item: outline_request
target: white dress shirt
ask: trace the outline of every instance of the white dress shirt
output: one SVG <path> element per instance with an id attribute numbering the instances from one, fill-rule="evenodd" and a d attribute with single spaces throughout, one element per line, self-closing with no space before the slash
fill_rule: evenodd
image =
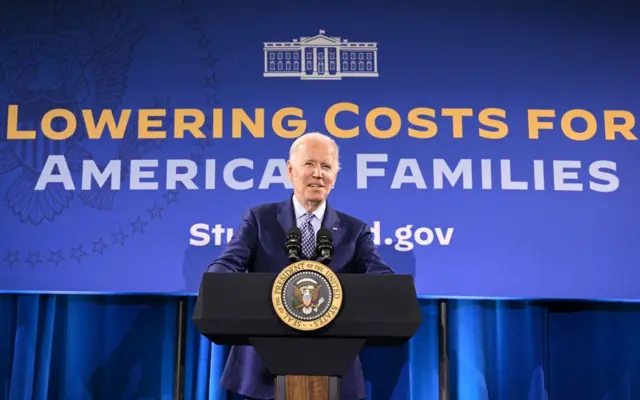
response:
<path id="1" fill-rule="evenodd" d="M 322 222 L 326 208 L 326 200 L 313 212 L 315 218 L 312 219 L 312 225 L 314 229 L 314 233 L 316 236 L 321 227 Z M 304 215 L 308 214 L 303 205 L 299 202 L 295 196 L 293 196 L 293 202 L 296 221 L 296 224 L 298 228 L 302 229 L 302 225 L 304 222 Z"/>

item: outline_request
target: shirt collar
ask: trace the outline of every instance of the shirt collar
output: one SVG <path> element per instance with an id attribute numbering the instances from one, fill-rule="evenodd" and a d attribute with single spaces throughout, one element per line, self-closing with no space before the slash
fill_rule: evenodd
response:
<path id="1" fill-rule="evenodd" d="M 302 217 L 307 214 L 307 212 L 301 203 L 297 199 L 295 196 L 292 196 L 296 220 Z M 321 222 L 323 219 L 326 208 L 326 201 L 323 201 L 321 204 L 313 213 Z"/>

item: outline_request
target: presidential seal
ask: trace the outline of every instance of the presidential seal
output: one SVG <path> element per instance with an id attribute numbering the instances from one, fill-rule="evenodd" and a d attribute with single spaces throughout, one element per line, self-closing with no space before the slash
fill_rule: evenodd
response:
<path id="1" fill-rule="evenodd" d="M 333 321 L 340 310 L 343 299 L 342 287 L 336 274 L 329 268 L 318 262 L 305 260 L 294 263 L 288 266 L 277 275 L 272 290 L 272 301 L 275 312 L 282 321 L 292 328 L 303 331 L 311 331 L 319 329 L 327 325 Z"/>

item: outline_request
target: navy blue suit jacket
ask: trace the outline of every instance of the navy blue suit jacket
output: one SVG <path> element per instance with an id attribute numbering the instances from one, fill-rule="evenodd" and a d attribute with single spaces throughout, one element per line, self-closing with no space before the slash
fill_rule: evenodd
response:
<path id="1" fill-rule="evenodd" d="M 291 263 L 284 249 L 285 236 L 287 232 L 296 225 L 292 199 L 283 202 L 266 204 L 249 209 L 245 214 L 241 224 L 222 253 L 208 268 L 208 272 L 278 272 Z M 368 225 L 353 217 L 335 210 L 327 204 L 322 225 L 331 231 L 334 251 L 332 259 L 327 266 L 337 273 L 363 273 L 388 274 L 394 272 L 383 261 L 374 246 L 372 233 Z M 233 346 L 230 352 L 220 385 L 227 390 L 249 397 L 259 399 L 274 399 L 274 377 L 268 371 L 253 348 L 249 346 Z M 357 357 L 349 368 L 341 378 L 341 400 L 365 399 L 365 384 L 359 357 Z"/>

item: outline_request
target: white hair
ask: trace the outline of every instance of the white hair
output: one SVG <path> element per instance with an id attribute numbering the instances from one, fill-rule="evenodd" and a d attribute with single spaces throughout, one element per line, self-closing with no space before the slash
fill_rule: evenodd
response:
<path id="1" fill-rule="evenodd" d="M 337 169 L 340 170 L 339 153 L 339 147 L 336 142 L 333 138 L 329 136 L 319 132 L 310 132 L 300 136 L 291 144 L 289 152 L 289 159 L 292 161 L 300 145 L 304 142 L 306 138 L 315 138 L 327 141 L 334 146 L 336 153 L 336 157 Z"/>

